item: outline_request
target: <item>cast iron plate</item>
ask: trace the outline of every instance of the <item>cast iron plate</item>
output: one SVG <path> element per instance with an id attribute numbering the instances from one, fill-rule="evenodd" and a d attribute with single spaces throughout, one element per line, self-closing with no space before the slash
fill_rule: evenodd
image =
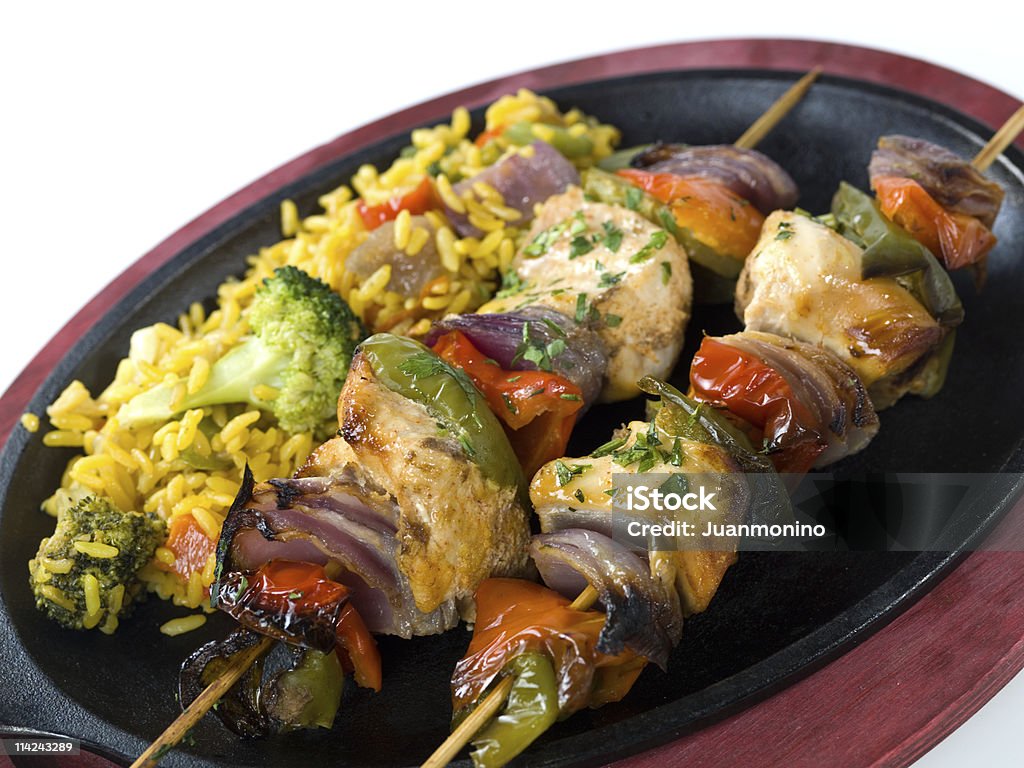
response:
<path id="1" fill-rule="evenodd" d="M 945 553 L 747 554 L 729 571 L 709 611 L 689 621 L 667 674 L 648 669 L 624 702 L 575 716 L 553 728 L 520 759 L 524 765 L 593 765 L 670 740 L 767 696 L 868 635 L 925 592 L 1006 508 L 1018 489 L 1011 483 L 993 483 L 944 534 Z M 37 507 L 56 485 L 70 452 L 43 448 L 39 437 L 17 429 L 0 457 L 0 668 L 5 690 L 0 703 L 0 725 L 76 736 L 118 759 L 129 761 L 180 712 L 174 694 L 178 665 L 199 643 L 225 635 L 231 623 L 217 614 L 200 631 L 165 639 L 155 627 L 182 610 L 151 599 L 113 636 L 63 631 L 34 610 L 25 564 L 53 524 Z M 947 387 L 932 401 L 909 398 L 882 415 L 882 431 L 867 451 L 846 463 L 842 470 L 877 472 L 914 471 L 996 472 L 1022 468 L 1021 424 L 1006 415 L 1021 411 L 1015 382 L 1024 381 L 1023 319 L 1016 309 L 1024 262 L 1014 257 L 1024 246 L 1024 157 L 1013 148 L 989 173 L 1007 189 L 986 293 L 978 297 L 963 278 L 956 279 L 967 311 Z M 209 716 L 193 730 L 194 743 L 165 757 L 166 765 L 268 765 L 415 766 L 444 738 L 449 724 L 448 678 L 469 637 L 463 628 L 439 637 L 380 642 L 385 661 L 384 693 L 374 696 L 350 686 L 334 732 L 303 733 L 257 742 L 239 741 Z M 192 300 L 208 301 L 224 277 L 241 272 L 244 256 L 278 239 L 278 204 L 284 196 L 296 200 L 303 215 L 314 212 L 317 196 L 347 180 L 363 162 L 387 165 L 406 142 L 405 133 L 331 162 L 274 192 L 182 250 L 109 311 L 61 361 L 35 395 L 30 408 L 38 413 L 75 377 L 97 392 L 106 384 L 135 327 L 171 320 Z M 899 91 L 827 75 L 760 148 L 789 170 L 801 187 L 801 207 L 822 212 L 841 179 L 866 187 L 866 163 L 878 134 L 900 132 L 933 140 L 971 157 L 991 130 L 948 108 Z M 699 144 L 731 142 L 793 79 L 785 73 L 742 70 L 689 71 L 631 76 L 550 91 L 562 107 L 576 106 L 622 128 L 626 145 L 660 139 Z M 589 450 L 642 407 L 638 402 L 592 410 L 574 438 L 574 449 Z M 697 308 L 677 379 L 685 382 L 687 365 L 702 332 L 723 333 L 740 328 L 728 309 Z"/>

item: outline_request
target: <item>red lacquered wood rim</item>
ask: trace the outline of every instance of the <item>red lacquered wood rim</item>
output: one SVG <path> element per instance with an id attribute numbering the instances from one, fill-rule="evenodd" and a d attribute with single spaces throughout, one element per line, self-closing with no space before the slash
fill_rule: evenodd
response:
<path id="1" fill-rule="evenodd" d="M 1024 666 L 1024 552 L 978 552 L 967 558 L 930 592 L 895 621 L 829 665 L 756 706 L 680 740 L 616 764 L 636 768 L 675 766 L 903 766 L 913 761 L 968 718 Z M 354 130 L 291 161 L 226 199 L 167 238 L 116 278 L 69 321 L 23 371 L 0 400 L 0 441 L 5 439 L 46 375 L 87 329 L 145 277 L 197 239 L 269 193 L 340 156 L 448 113 L 458 105 L 479 106 L 521 86 L 541 90 L 597 79 L 648 72 L 700 68 L 755 68 L 802 71 L 818 65 L 826 72 L 900 88 L 950 106 L 991 126 L 999 126 L 1019 105 L 1018 100 L 977 80 L 926 62 L 872 49 L 818 41 L 746 39 L 682 43 L 625 51 L 563 63 L 493 80 L 406 109 Z"/>

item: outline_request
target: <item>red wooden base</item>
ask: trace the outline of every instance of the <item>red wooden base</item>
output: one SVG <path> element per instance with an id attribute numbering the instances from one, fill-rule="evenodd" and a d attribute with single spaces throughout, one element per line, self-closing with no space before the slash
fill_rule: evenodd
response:
<path id="1" fill-rule="evenodd" d="M 641 768 L 669 766 L 900 766 L 910 763 L 969 717 L 1024 666 L 1024 552 L 985 552 L 971 555 L 931 592 L 891 624 L 828 666 L 762 703 L 684 739 L 617 764 Z M 1019 105 L 1012 97 L 971 78 L 925 62 L 870 49 L 813 41 L 763 40 L 728 40 L 677 44 L 621 52 L 564 63 L 491 81 L 406 109 L 344 135 L 288 163 L 225 200 L 166 239 L 125 271 L 84 307 L 27 366 L 0 400 L 0 441 L 7 437 L 31 396 L 54 365 L 97 319 L 144 277 L 188 245 L 258 199 L 328 161 L 384 137 L 445 116 L 457 105 L 479 106 L 521 86 L 541 90 L 571 83 L 644 72 L 693 68 L 742 67 L 805 71 L 818 64 L 827 72 L 902 88 L 954 107 L 990 125 L 999 126 Z"/>

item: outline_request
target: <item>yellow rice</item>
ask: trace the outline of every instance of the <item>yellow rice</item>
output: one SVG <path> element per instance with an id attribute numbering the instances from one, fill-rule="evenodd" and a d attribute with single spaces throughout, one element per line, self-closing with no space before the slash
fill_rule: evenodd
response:
<path id="1" fill-rule="evenodd" d="M 67 465 L 59 489 L 41 505 L 54 517 L 87 494 L 108 496 L 122 511 L 153 512 L 168 521 L 187 513 L 207 536 L 215 541 L 240 483 L 242 468 L 248 463 L 257 481 L 293 475 L 315 447 L 313 434 L 290 434 L 280 429 L 269 414 L 242 404 L 189 410 L 171 421 L 128 429 L 118 424 L 117 410 L 132 397 L 162 382 L 176 382 L 178 402 L 203 386 L 213 364 L 248 335 L 247 309 L 259 284 L 279 266 L 294 265 L 332 286 L 371 329 L 414 335 L 426 334 L 432 320 L 448 313 L 472 311 L 492 295 L 526 232 L 515 225 L 520 217 L 491 186 L 478 182 L 459 196 L 450 179 L 471 177 L 508 153 L 533 151 L 492 141 L 479 148 L 469 136 L 469 111 L 458 107 L 448 124 L 412 131 L 410 147 L 383 172 L 367 164 L 346 184 L 318 198 L 323 211 L 301 219 L 294 201 L 282 200 L 280 211 L 283 240 L 248 258 L 244 276 L 221 284 L 211 313 L 195 302 L 171 324 L 159 323 L 136 331 L 110 385 L 95 397 L 81 382 L 73 381 L 46 411 L 52 428 L 42 438 L 46 446 L 82 449 Z M 392 268 L 387 264 L 363 280 L 345 267 L 347 257 L 368 235 L 358 205 L 378 205 L 415 189 L 432 171 L 437 195 L 482 231 L 482 237 L 459 238 L 441 212 L 427 212 L 431 230 L 414 225 L 408 212 L 397 216 L 394 229 L 395 247 L 414 257 L 433 237 L 443 274 L 415 298 L 387 290 Z M 543 137 L 551 124 L 591 138 L 593 154 L 574 161 L 583 168 L 611 153 L 619 133 L 574 109 L 562 114 L 551 100 L 522 89 L 493 103 L 486 111 L 486 131 L 525 120 L 538 124 L 534 134 Z M 186 580 L 174 573 L 175 554 L 164 545 L 140 574 L 147 591 L 181 606 L 209 610 L 208 589 L 213 580 L 214 556 Z M 202 615 L 170 621 L 161 628 L 165 634 L 179 634 L 202 624 Z M 123 593 L 118 595 L 101 630 L 114 630 Z M 277 394 L 269 387 L 252 391 L 256 400 L 271 400 Z M 69 602 L 58 590 L 48 585 L 53 603 Z M 21 422 L 31 432 L 39 425 L 28 413 Z M 97 608 L 92 627 L 104 612 Z"/>

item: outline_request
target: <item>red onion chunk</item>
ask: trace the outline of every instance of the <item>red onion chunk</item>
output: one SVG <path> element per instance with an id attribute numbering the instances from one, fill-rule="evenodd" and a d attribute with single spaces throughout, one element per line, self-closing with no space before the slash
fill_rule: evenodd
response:
<path id="1" fill-rule="evenodd" d="M 653 577 L 647 559 L 605 535 L 588 530 L 576 528 L 536 535 L 530 544 L 530 553 L 545 583 L 555 591 L 570 590 L 566 596 L 575 597 L 584 583 L 590 583 L 598 592 L 607 616 L 597 647 L 606 654 L 617 654 L 627 647 L 665 669 L 671 651 L 680 638 L 682 630 L 682 613 L 677 593 L 671 585 L 667 587 Z"/>
<path id="2" fill-rule="evenodd" d="M 556 310 L 536 305 L 532 305 L 510 313 L 451 315 L 435 323 L 424 341 L 430 347 L 445 333 L 457 330 L 463 333 L 481 353 L 492 359 L 505 370 L 537 370 L 536 364 L 516 355 L 523 342 L 523 327 L 527 324 L 531 344 L 545 347 L 559 339 L 565 342 L 564 351 L 552 357 L 552 370 L 580 388 L 586 408 L 597 400 L 601 390 L 608 361 L 603 343 L 597 333 L 576 323 Z"/>
<path id="3" fill-rule="evenodd" d="M 274 480 L 256 486 L 249 474 L 223 526 L 218 549 L 217 581 L 212 589 L 212 599 L 246 625 L 312 647 L 318 647 L 311 637 L 302 637 L 305 631 L 319 635 L 322 628 L 297 626 L 292 617 L 261 612 L 258 616 L 243 615 L 248 608 L 231 600 L 244 578 L 272 560 L 290 560 L 342 568 L 341 573 L 333 578 L 351 589 L 351 600 L 371 632 L 408 637 L 445 631 L 456 624 L 459 616 L 452 600 L 426 615 L 416 608 L 406 577 L 396 565 L 398 509 L 368 504 L 348 477 L 312 477 Z"/>
<path id="4" fill-rule="evenodd" d="M 892 176 L 910 178 L 916 181 L 945 209 L 977 218 L 991 230 L 1005 194 L 998 184 L 988 179 L 957 154 L 941 146 L 922 139 L 899 135 L 890 135 L 879 138 L 877 149 L 872 154 L 868 170 L 874 188 L 874 178 Z"/>
<path id="5" fill-rule="evenodd" d="M 472 177 L 461 181 L 454 185 L 454 192 L 459 196 L 477 182 L 485 182 L 501 194 L 505 205 L 520 212 L 523 216 L 512 223 L 519 228 L 532 220 L 534 205 L 564 191 L 571 185 L 579 185 L 580 178 L 576 168 L 560 153 L 545 142 L 538 141 L 529 145 L 534 150 L 529 158 L 518 151 L 510 155 Z M 478 228 L 470 223 L 467 215 L 458 213 L 445 205 L 446 214 L 460 236 L 480 237 L 483 233 Z"/>
<path id="6" fill-rule="evenodd" d="M 767 333 L 749 331 L 723 337 L 719 340 L 763 361 L 778 372 L 787 382 L 795 395 L 814 418 L 817 437 L 827 445 L 814 463 L 817 468 L 824 467 L 863 449 L 878 431 L 879 422 L 866 389 L 855 372 L 831 353 L 821 347 Z M 781 446 L 794 436 L 781 434 L 771 437 Z M 794 430 L 800 425 L 792 423 Z"/>
<path id="7" fill-rule="evenodd" d="M 731 145 L 690 146 L 674 144 L 658 144 L 633 158 L 631 166 L 658 173 L 669 173 L 681 176 L 695 176 L 717 180 L 766 215 L 777 209 L 790 209 L 796 204 L 799 193 L 796 183 L 783 168 L 765 155 L 755 150 L 738 148 Z"/>

